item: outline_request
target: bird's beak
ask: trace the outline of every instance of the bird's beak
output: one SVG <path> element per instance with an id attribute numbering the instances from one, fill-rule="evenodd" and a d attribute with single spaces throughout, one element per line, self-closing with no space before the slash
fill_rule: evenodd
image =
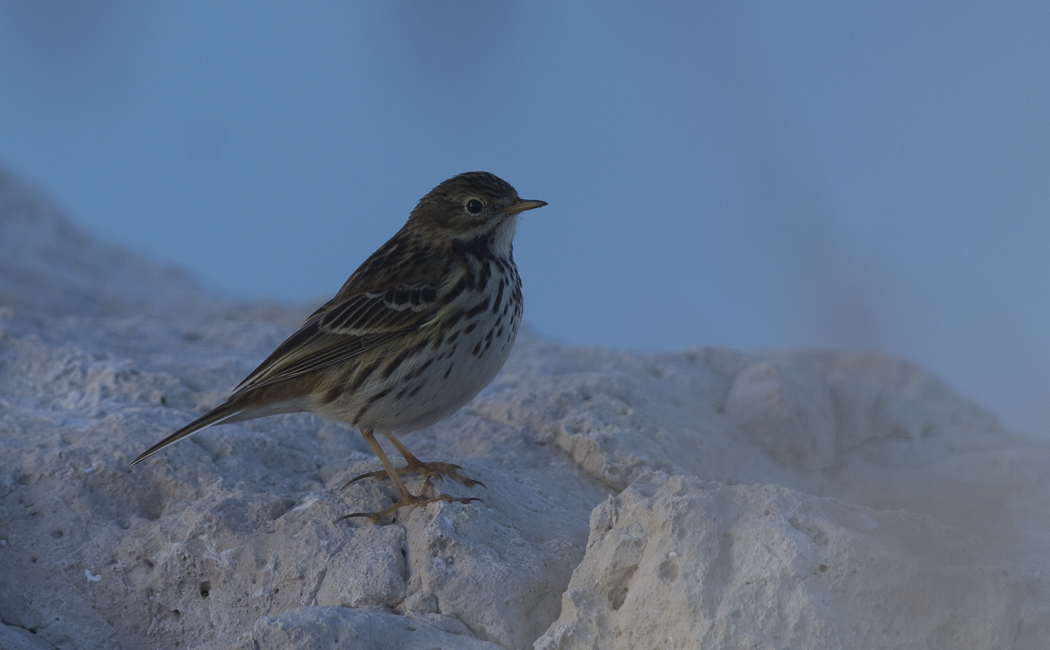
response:
<path id="1" fill-rule="evenodd" d="M 521 200 L 521 201 L 504 209 L 504 212 L 510 214 L 517 214 L 521 212 L 545 206 L 547 203 L 543 201 L 535 200 Z"/>

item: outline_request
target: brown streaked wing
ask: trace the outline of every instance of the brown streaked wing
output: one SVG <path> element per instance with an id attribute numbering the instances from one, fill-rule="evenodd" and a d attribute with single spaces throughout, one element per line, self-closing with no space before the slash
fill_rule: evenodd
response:
<path id="1" fill-rule="evenodd" d="M 238 385 L 232 396 L 300 376 L 324 367 L 345 361 L 377 347 L 399 336 L 403 332 L 391 332 L 384 335 L 362 336 L 331 334 L 325 332 L 314 322 L 304 327 L 283 344 L 265 361 Z"/>
<path id="2" fill-rule="evenodd" d="M 414 329 L 421 317 L 425 319 L 437 304 L 438 287 L 433 281 L 405 284 L 354 296 L 326 309 L 320 318 L 320 327 L 328 332 L 364 336 L 377 333 Z"/>
<path id="3" fill-rule="evenodd" d="M 337 295 L 308 318 L 300 329 L 286 340 L 258 367 L 243 380 L 234 391 L 234 395 L 296 377 L 352 358 L 386 343 L 399 336 L 424 326 L 439 310 L 440 283 L 446 279 L 448 269 L 415 247 L 409 260 L 399 259 L 398 252 L 407 252 L 403 246 L 394 246 L 397 236 L 374 254 L 351 276 Z"/>

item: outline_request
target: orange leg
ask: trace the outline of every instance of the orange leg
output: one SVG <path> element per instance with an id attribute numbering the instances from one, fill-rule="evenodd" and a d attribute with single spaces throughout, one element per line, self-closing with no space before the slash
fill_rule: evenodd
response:
<path id="1" fill-rule="evenodd" d="M 422 475 L 429 481 L 433 479 L 440 480 L 445 476 L 458 481 L 468 487 L 479 485 L 485 486 L 482 482 L 464 476 L 459 472 L 460 466 L 451 463 L 435 462 L 424 462 L 415 457 L 395 436 L 388 434 L 384 434 L 400 453 L 406 461 L 406 465 L 393 469 L 393 475 L 388 466 L 384 461 L 384 470 L 365 473 L 355 477 L 346 483 L 343 487 L 344 488 L 364 478 L 372 478 L 381 480 L 385 477 L 410 473 L 418 473 Z M 378 446 L 373 437 L 369 444 L 375 450 Z M 380 460 L 383 460 L 384 456 L 380 456 Z"/>
<path id="2" fill-rule="evenodd" d="M 440 501 L 466 503 L 481 500 L 476 498 L 458 498 L 445 494 L 439 494 L 429 498 L 425 496 L 432 478 L 446 476 L 457 480 L 470 487 L 481 483 L 463 476 L 458 472 L 459 466 L 446 463 L 424 463 L 416 458 L 401 442 L 391 435 L 385 434 L 406 460 L 406 466 L 394 469 L 382 448 L 375 439 L 373 430 L 365 429 L 360 432 L 370 447 L 379 459 L 384 469 L 380 471 L 359 475 L 345 484 L 343 488 L 365 477 L 382 478 L 387 475 L 395 484 L 401 497 L 395 504 L 377 513 L 354 513 L 341 517 L 335 521 L 353 517 L 367 517 L 374 523 L 405 506 Z M 400 473 L 419 472 L 426 477 L 423 493 L 417 496 L 410 493 L 400 478 Z"/>

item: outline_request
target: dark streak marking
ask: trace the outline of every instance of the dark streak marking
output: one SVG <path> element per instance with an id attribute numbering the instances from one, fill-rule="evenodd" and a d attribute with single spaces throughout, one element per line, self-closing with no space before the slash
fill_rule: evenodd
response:
<path id="1" fill-rule="evenodd" d="M 408 375 L 407 379 L 411 380 L 419 376 L 432 364 L 435 358 L 429 359 L 417 369 L 413 371 Z"/>
<path id="2" fill-rule="evenodd" d="M 456 283 L 446 296 L 444 298 L 445 302 L 450 302 L 460 295 L 467 287 L 470 282 L 471 284 L 470 274 L 468 273 Z"/>
<path id="3" fill-rule="evenodd" d="M 424 339 L 410 348 L 404 350 L 385 367 L 382 374 L 382 379 L 388 379 L 401 364 L 408 358 L 417 354 L 429 344 L 428 340 Z"/>
<path id="4" fill-rule="evenodd" d="M 474 317 L 483 312 L 488 308 L 489 304 L 489 299 L 487 296 L 482 302 L 473 308 L 466 312 L 466 316 L 468 319 Z"/>
<path id="5" fill-rule="evenodd" d="M 492 311 L 495 315 L 498 311 L 503 298 L 504 286 L 504 282 L 502 277 L 499 284 L 497 295 L 493 303 Z"/>
<path id="6" fill-rule="evenodd" d="M 381 365 L 382 359 L 379 359 L 362 372 L 358 372 L 349 388 L 350 392 L 356 392 L 363 384 L 368 377 Z"/>

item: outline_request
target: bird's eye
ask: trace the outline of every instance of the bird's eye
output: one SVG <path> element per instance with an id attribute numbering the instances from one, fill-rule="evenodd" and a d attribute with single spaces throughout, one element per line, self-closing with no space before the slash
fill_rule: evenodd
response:
<path id="1" fill-rule="evenodd" d="M 476 199 L 470 199 L 466 204 L 466 208 L 468 212 L 474 215 L 480 214 L 484 208 L 483 204 L 480 200 Z"/>

